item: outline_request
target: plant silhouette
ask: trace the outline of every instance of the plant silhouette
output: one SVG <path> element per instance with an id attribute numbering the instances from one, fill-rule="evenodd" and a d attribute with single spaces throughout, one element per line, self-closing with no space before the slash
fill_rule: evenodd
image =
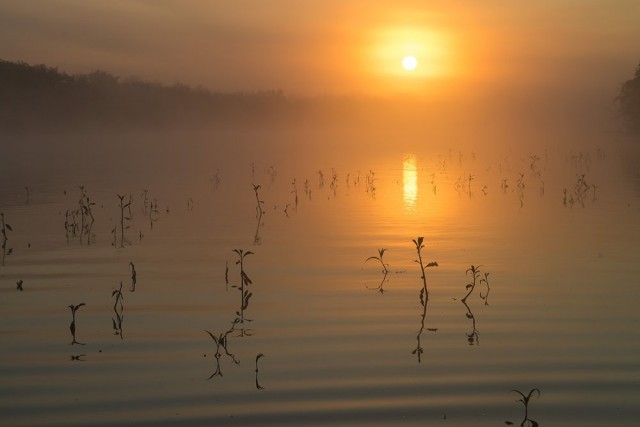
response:
<path id="1" fill-rule="evenodd" d="M 131 220 L 131 216 L 125 216 L 125 210 L 129 209 L 131 205 L 131 199 L 125 203 L 124 200 L 125 195 L 116 194 L 119 200 L 120 216 L 120 247 L 123 248 L 125 247 L 125 242 L 128 243 L 125 239 L 125 229 L 130 229 L 129 225 L 125 225 Z"/>
<path id="2" fill-rule="evenodd" d="M 79 186 L 80 192 L 80 198 L 78 202 L 79 207 L 78 210 L 80 214 L 80 237 L 82 242 L 82 235 L 87 235 L 87 244 L 91 243 L 92 232 L 92 228 L 95 221 L 92 211 L 92 206 L 94 206 L 96 202 L 92 202 L 86 192 L 84 186 Z"/>
<path id="3" fill-rule="evenodd" d="M 530 427 L 538 427 L 539 423 L 533 420 L 528 417 L 528 408 L 529 402 L 534 393 L 537 393 L 537 397 L 539 398 L 541 394 L 540 390 L 537 388 L 532 388 L 527 395 L 520 391 L 515 389 L 510 391 L 517 393 L 522 397 L 516 401 L 522 403 L 524 407 L 524 417 L 520 424 L 521 427 L 529 426 Z M 514 423 L 510 421 L 506 421 L 505 424 L 509 425 L 513 425 Z"/>
<path id="4" fill-rule="evenodd" d="M 465 297 L 460 301 L 465 302 L 466 300 L 471 294 L 475 288 L 476 285 L 480 276 L 480 273 L 479 266 L 470 265 L 472 266 L 468 269 L 467 269 L 465 274 L 468 275 L 470 272 L 472 275 L 472 280 L 470 283 L 466 285 L 466 290 L 467 288 L 468 292 L 465 296 Z"/>
<path id="5" fill-rule="evenodd" d="M 416 239 L 412 240 L 415 246 L 418 255 L 418 259 L 413 261 L 420 265 L 421 273 L 421 278 L 423 282 L 423 288 L 420 293 L 420 299 L 428 300 L 428 289 L 427 285 L 425 269 L 431 267 L 437 267 L 439 263 L 435 262 L 430 262 L 425 265 L 423 261 L 422 254 L 423 245 L 424 237 L 419 237 Z"/>
<path id="6" fill-rule="evenodd" d="M 76 311 L 81 307 L 87 304 L 81 303 L 77 305 L 72 304 L 68 306 L 71 310 L 72 314 L 72 320 L 69 327 L 70 331 L 72 335 L 72 341 L 70 345 L 80 344 L 78 345 L 85 345 L 85 344 L 77 341 L 76 336 Z"/>
<path id="7" fill-rule="evenodd" d="M 249 319 L 245 318 L 245 311 L 248 307 L 249 301 L 253 294 L 248 290 L 248 286 L 253 283 L 246 273 L 244 267 L 245 258 L 248 256 L 253 254 L 253 252 L 240 249 L 234 249 L 233 252 L 237 254 L 238 258 L 235 264 L 240 266 L 240 285 L 236 286 L 239 290 L 241 295 L 240 308 L 236 313 L 239 323 L 243 324 L 247 321 L 252 321 Z"/>
<path id="8" fill-rule="evenodd" d="M 261 185 L 252 184 L 256 200 L 256 217 L 259 221 L 265 212 L 263 209 L 264 201 L 261 200 L 259 194 L 259 190 L 261 189 Z"/>
<path id="9" fill-rule="evenodd" d="M 380 248 L 382 249 L 378 249 L 379 256 L 372 256 L 366 259 L 365 263 L 369 261 L 370 260 L 378 260 L 384 269 L 382 270 L 385 275 L 389 272 L 388 268 L 388 264 L 386 264 L 383 260 L 383 256 L 386 250 L 385 248 Z"/>

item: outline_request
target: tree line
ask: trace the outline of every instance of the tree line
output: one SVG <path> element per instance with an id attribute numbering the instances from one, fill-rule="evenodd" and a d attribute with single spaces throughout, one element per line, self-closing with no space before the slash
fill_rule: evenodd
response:
<path id="1" fill-rule="evenodd" d="M 132 78 L 123 79 L 103 71 L 72 75 L 44 65 L 32 65 L 22 62 L 12 62 L 0 59 L 0 130 L 38 130 L 91 127 L 118 128 L 135 126 L 154 127 L 180 125 L 184 126 L 266 121 L 294 109 L 291 102 L 282 91 L 271 91 L 244 93 L 224 93 L 212 92 L 200 87 L 195 88 L 179 83 L 169 85 Z"/>

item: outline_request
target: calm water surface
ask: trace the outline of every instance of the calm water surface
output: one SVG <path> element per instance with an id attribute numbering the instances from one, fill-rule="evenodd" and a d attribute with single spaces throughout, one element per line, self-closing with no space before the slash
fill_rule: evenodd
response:
<path id="1" fill-rule="evenodd" d="M 542 391 L 529 402 L 529 417 L 543 426 L 636 426 L 640 415 L 640 343 L 639 320 L 640 235 L 638 177 L 618 166 L 618 154 L 612 149 L 477 150 L 419 145 L 343 152 L 339 138 L 324 146 L 310 136 L 309 146 L 295 144 L 291 135 L 227 134 L 194 138 L 176 135 L 157 140 L 96 136 L 90 148 L 76 140 L 53 141 L 34 155 L 27 140 L 10 143 L 14 162 L 3 161 L 0 207 L 10 225 L 4 264 L 0 269 L 0 361 L 0 426 L 135 425 L 389 425 L 496 426 L 523 422 L 524 409 L 513 389 Z M 65 212 L 77 210 L 81 184 L 90 198 L 95 222 L 89 234 L 65 230 Z M 428 302 L 421 302 L 422 281 L 413 239 L 424 236 L 423 258 L 439 264 L 427 270 Z M 132 199 L 121 248 L 119 194 Z M 463 304 L 471 264 L 480 268 L 477 287 Z M 237 288 L 243 282 L 234 249 L 254 252 L 244 258 L 246 297 Z M 72 345 L 70 304 L 86 303 L 76 311 L 76 344 Z M 382 247 L 390 272 L 385 276 L 374 257 Z M 258 218 L 253 184 L 258 185 L 264 213 Z M 131 293 L 131 261 L 135 264 L 137 284 Z M 254 137 L 266 140 L 258 149 L 248 144 Z M 584 196 L 575 194 L 584 173 Z M 115 301 L 122 281 L 122 301 Z M 24 292 L 15 290 L 22 279 Z"/>

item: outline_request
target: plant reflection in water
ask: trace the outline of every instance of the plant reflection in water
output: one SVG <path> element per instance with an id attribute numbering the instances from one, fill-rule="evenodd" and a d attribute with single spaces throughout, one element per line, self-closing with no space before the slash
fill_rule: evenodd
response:
<path id="1" fill-rule="evenodd" d="M 76 344 L 81 345 L 85 345 L 85 344 L 77 341 L 76 336 L 76 311 L 81 307 L 87 304 L 81 303 L 77 305 L 72 304 L 68 306 L 71 310 L 72 314 L 72 320 L 69 327 L 70 331 L 72 335 L 72 341 L 69 345 L 74 345 Z"/>
<path id="2" fill-rule="evenodd" d="M 124 311 L 123 303 L 122 282 L 120 282 L 120 287 L 112 292 L 112 296 L 115 297 L 115 300 L 113 308 L 115 316 L 112 319 L 112 324 L 115 335 L 119 335 L 122 340 L 123 338 L 123 331 L 122 326 L 124 318 L 123 315 L 123 309 Z"/>

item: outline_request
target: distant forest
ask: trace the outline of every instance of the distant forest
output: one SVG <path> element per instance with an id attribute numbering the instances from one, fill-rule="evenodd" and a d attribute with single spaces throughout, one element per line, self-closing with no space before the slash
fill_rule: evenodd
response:
<path id="1" fill-rule="evenodd" d="M 617 99 L 619 103 L 619 110 L 622 117 L 625 121 L 630 131 L 640 136 L 640 64 L 638 64 L 633 78 L 627 81 L 622 85 Z"/>
<path id="2" fill-rule="evenodd" d="M 290 100 L 280 91 L 241 93 L 217 93 L 201 88 L 195 88 L 179 83 L 168 85 L 131 78 L 123 79 L 103 71 L 97 71 L 87 74 L 71 75 L 43 65 L 30 65 L 23 62 L 11 62 L 0 59 L 0 130 L 39 130 L 97 128 L 114 129 L 135 127 L 197 126 L 268 122 L 295 110 Z"/>
<path id="3" fill-rule="evenodd" d="M 276 124 L 284 123 L 288 126 L 309 120 L 351 124 L 361 122 L 369 124 L 387 120 L 395 114 L 399 117 L 410 117 L 392 100 L 359 96 L 306 98 L 289 98 L 280 90 L 256 92 L 223 93 L 177 83 L 169 85 L 132 78 L 122 78 L 103 71 L 72 75 L 44 65 L 32 65 L 22 62 L 13 62 L 0 59 L 0 131 L 36 131 L 98 129 L 110 130 L 133 129 L 194 128 Z M 617 97 L 620 115 L 630 131 L 640 136 L 640 64 L 633 78 L 623 83 Z M 422 106 L 414 111 L 421 121 L 430 114 Z"/>

